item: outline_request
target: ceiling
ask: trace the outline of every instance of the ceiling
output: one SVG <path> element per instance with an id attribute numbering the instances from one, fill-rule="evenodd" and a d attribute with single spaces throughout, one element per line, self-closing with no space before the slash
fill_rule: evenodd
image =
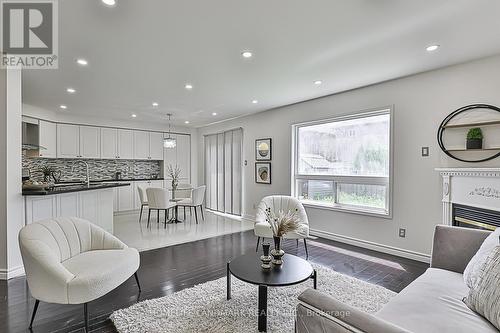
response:
<path id="1" fill-rule="evenodd" d="M 182 124 L 187 120 L 190 126 L 200 126 L 227 119 L 453 64 L 500 53 L 500 1 L 496 0 L 271 0 L 212 0 L 208 1 L 182 0 L 118 0 L 115 7 L 107 7 L 99 0 L 60 0 L 59 5 L 59 70 L 26 70 L 23 75 L 23 102 L 52 110 L 83 115 L 130 120 L 133 113 L 137 120 L 149 122 L 166 121 L 165 113 L 173 113 L 173 123 Z M 255 56 L 246 60 L 240 55 L 243 50 L 251 50 Z M 78 66 L 75 61 L 79 56 L 88 60 L 89 66 Z M 442 45 L 436 52 L 427 52 L 426 47 L 433 44 Z M 66 92 L 68 86 L 77 90 L 73 95 Z M 194 85 L 192 90 L 185 89 L 186 82 Z M 58 110 L 61 104 L 67 105 L 67 110 Z M 152 102 L 159 102 L 159 107 L 152 107 Z M 323 81 L 321 85 L 313 84 L 317 80 Z"/>

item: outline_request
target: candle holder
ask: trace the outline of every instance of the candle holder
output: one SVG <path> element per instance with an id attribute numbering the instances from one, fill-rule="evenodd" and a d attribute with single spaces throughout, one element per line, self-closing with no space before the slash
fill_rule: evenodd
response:
<path id="1" fill-rule="evenodd" d="M 263 243 L 262 246 L 263 250 L 263 254 L 260 258 L 262 262 L 261 267 L 264 269 L 270 269 L 271 267 L 271 261 L 272 259 L 270 255 L 269 256 L 270 250 L 270 244 L 268 243 Z"/>

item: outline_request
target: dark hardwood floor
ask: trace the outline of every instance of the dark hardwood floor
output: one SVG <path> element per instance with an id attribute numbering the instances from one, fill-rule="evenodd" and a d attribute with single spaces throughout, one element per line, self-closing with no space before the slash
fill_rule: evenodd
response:
<path id="1" fill-rule="evenodd" d="M 92 332 L 116 332 L 108 317 L 115 310 L 129 306 L 139 301 L 168 295 L 192 286 L 225 276 L 226 262 L 231 258 L 250 251 L 255 251 L 256 240 L 252 230 L 149 251 L 141 253 L 141 265 L 138 272 L 142 287 L 140 296 L 133 277 L 107 295 L 89 304 Z M 310 262 L 316 263 L 332 268 L 338 272 L 380 285 L 392 290 L 398 292 L 425 271 L 428 266 L 422 263 L 323 239 L 308 241 L 309 257 Z M 30 296 L 25 277 L 0 282 L 0 332 L 30 332 L 27 328 L 34 301 Z M 32 332 L 83 332 L 83 306 L 48 304 L 41 301 Z M 297 248 L 295 241 L 286 241 L 284 245 L 285 252 L 305 257 L 303 242 Z"/>

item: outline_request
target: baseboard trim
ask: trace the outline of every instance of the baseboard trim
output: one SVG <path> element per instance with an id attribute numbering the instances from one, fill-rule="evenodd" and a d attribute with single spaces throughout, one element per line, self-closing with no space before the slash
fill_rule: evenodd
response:
<path id="1" fill-rule="evenodd" d="M 4 269 L 0 269 L 0 280 L 6 280 L 20 276 L 21 276 L 25 275 L 24 266 L 19 266 L 8 270 Z"/>
<path id="2" fill-rule="evenodd" d="M 243 214 L 242 217 L 243 221 L 244 220 L 255 222 L 255 216 L 248 214 Z"/>
<path id="3" fill-rule="evenodd" d="M 404 249 L 373 242 L 328 232 L 315 229 L 310 229 L 310 234 L 320 237 L 336 241 L 343 243 L 360 247 L 393 255 L 422 262 L 426 263 L 430 263 L 430 255 L 422 253 Z"/>

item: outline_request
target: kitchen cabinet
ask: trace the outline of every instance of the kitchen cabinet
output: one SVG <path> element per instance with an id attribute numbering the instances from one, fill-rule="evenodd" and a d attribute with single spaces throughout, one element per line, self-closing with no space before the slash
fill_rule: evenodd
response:
<path id="1" fill-rule="evenodd" d="M 101 159 L 114 159 L 118 158 L 118 130 L 111 128 L 100 128 L 101 142 Z"/>
<path id="2" fill-rule="evenodd" d="M 134 134 L 132 130 L 128 130 L 109 128 L 100 128 L 101 142 L 101 158 L 106 159 L 128 159 L 126 160 L 134 159 Z"/>
<path id="3" fill-rule="evenodd" d="M 63 124 L 57 124 L 57 158 L 80 158 L 80 144 L 79 125 Z"/>
<path id="4" fill-rule="evenodd" d="M 167 170 L 169 165 L 175 166 L 176 165 L 180 168 L 181 172 L 180 176 L 179 183 L 190 183 L 190 162 L 191 148 L 190 135 L 176 134 L 170 136 L 176 139 L 176 148 L 164 148 L 164 164 L 165 176 L 168 177 Z M 166 186 L 170 184 L 170 180 L 165 182 Z M 165 137 L 169 135 L 166 133 Z"/>
<path id="5" fill-rule="evenodd" d="M 98 127 L 84 126 L 79 126 L 79 147 L 80 157 L 85 158 L 100 158 L 101 154 L 100 151 L 100 130 Z"/>
<path id="6" fill-rule="evenodd" d="M 134 132 L 131 130 L 119 129 L 117 130 L 118 138 L 118 142 L 117 151 L 119 159 L 125 159 L 130 160 L 134 159 Z"/>
<path id="7" fill-rule="evenodd" d="M 150 153 L 149 149 L 150 143 L 149 132 L 143 131 L 134 131 L 134 159 L 142 160 L 146 160 L 149 159 Z"/>
<path id="8" fill-rule="evenodd" d="M 127 186 L 123 187 L 118 187 L 117 190 L 117 199 L 116 197 L 118 207 L 118 211 L 127 211 L 134 210 L 134 186 Z"/>
<path id="9" fill-rule="evenodd" d="M 50 158 L 56 158 L 57 154 L 57 136 L 56 123 L 40 120 L 39 123 L 39 145 L 46 149 L 39 149 L 39 157 Z"/>
<path id="10" fill-rule="evenodd" d="M 100 158 L 100 132 L 98 127 L 73 125 L 69 124 L 57 124 L 57 157 L 62 158 Z"/>
<path id="11" fill-rule="evenodd" d="M 78 192 L 49 195 L 33 196 L 25 196 L 25 223 L 27 224 L 46 219 L 50 219 L 60 217 L 78 217 L 89 221 L 101 227 L 109 232 L 113 233 L 113 212 L 111 208 L 113 205 L 113 196 L 114 190 L 119 188 L 110 188 L 106 189 L 102 189 Z"/>
<path id="12" fill-rule="evenodd" d="M 149 139 L 150 151 L 149 158 L 152 160 L 163 160 L 164 156 L 163 151 L 164 153 L 163 140 L 163 133 L 155 132 L 150 132 L 149 135 Z"/>

